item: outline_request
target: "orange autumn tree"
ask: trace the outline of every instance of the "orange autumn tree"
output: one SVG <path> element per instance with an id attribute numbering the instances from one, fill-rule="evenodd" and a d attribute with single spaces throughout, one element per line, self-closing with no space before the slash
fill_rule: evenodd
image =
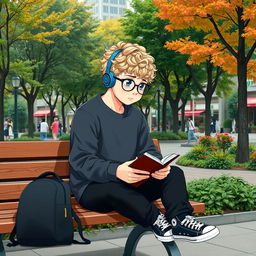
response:
<path id="1" fill-rule="evenodd" d="M 190 54 L 190 58 L 188 64 L 198 64 L 205 61 L 211 55 L 211 62 L 215 65 L 220 67 L 232 74 L 237 74 L 238 80 L 238 147 L 236 161 L 242 163 L 249 160 L 249 148 L 247 102 L 247 78 L 256 80 L 256 61 L 252 58 L 256 45 L 256 0 L 218 0 L 214 1 L 210 0 L 153 0 L 159 10 L 158 16 L 162 19 L 166 19 L 170 22 L 165 28 L 170 31 L 191 28 L 206 32 L 204 44 L 200 44 L 190 41 L 189 37 L 175 42 L 167 42 L 166 46 L 170 48 L 186 54 Z"/>

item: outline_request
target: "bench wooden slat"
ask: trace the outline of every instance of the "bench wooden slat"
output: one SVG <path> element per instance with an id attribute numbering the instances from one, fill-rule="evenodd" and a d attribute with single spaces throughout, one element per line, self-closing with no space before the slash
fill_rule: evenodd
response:
<path id="1" fill-rule="evenodd" d="M 53 171 L 62 177 L 68 177 L 69 175 L 69 164 L 68 160 L 46 160 L 44 161 L 12 162 L 0 162 L 0 181 L 3 180 L 16 180 L 33 179 L 35 178 L 42 173 L 46 172 L 47 171 Z"/>
<path id="2" fill-rule="evenodd" d="M 15 142 L 0 142 L 0 152 L 1 150 L 0 160 L 3 159 L 21 159 L 44 158 L 59 158 L 66 157 L 69 155 L 70 147 L 70 142 L 68 141 L 29 141 L 25 142 L 21 141 L 17 141 Z"/>
<path id="3" fill-rule="evenodd" d="M 20 159 L 44 158 L 59 158 L 68 157 L 70 150 L 70 141 L 28 141 L 24 142 L 22 141 L 10 142 L 4 141 L 6 142 L 0 142 L 0 150 L 1 154 L 0 157 L 0 161 L 4 159 L 6 160 L 9 159 L 15 160 Z M 153 141 L 159 151 L 160 151 L 159 141 L 153 138 Z"/>
<path id="4" fill-rule="evenodd" d="M 74 200 L 76 199 L 72 199 L 73 204 L 73 208 L 76 213 L 80 217 L 82 225 L 93 225 L 109 223 L 116 223 L 126 221 L 130 220 L 125 217 L 114 211 L 109 213 L 100 213 L 81 208 L 81 206 Z M 15 223 L 15 219 L 16 209 L 14 210 L 1 210 L 0 213 L 0 227 L 1 233 L 10 233 Z M 194 209 L 194 213 L 203 212 L 205 211 L 205 207 L 204 203 L 194 202 L 195 201 L 190 201 L 191 204 Z M 158 207 L 160 209 L 164 212 L 165 212 L 163 204 L 162 205 L 161 200 L 159 200 L 155 201 L 155 203 Z"/>

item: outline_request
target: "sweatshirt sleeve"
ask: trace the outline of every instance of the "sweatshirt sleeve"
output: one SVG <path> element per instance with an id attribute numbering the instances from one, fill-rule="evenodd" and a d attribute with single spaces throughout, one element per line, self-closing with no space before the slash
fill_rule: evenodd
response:
<path id="1" fill-rule="evenodd" d="M 151 154 L 161 160 L 163 158 L 161 153 L 158 151 L 153 142 L 152 139 L 149 134 L 149 128 L 146 120 L 144 116 L 145 115 L 141 115 L 141 126 L 140 131 L 138 137 L 138 142 L 137 155 L 139 156 L 147 152 Z"/>
<path id="2" fill-rule="evenodd" d="M 83 180 L 93 181 L 102 183 L 112 181 L 117 181 L 116 174 L 116 170 L 119 164 L 117 163 L 106 160 L 99 157 L 98 152 L 99 136 L 100 128 L 95 117 L 82 109 L 78 109 L 75 115 L 72 123 L 71 132 L 71 147 L 70 151 L 69 160 L 71 167 L 71 171 L 76 172 L 76 176 L 80 177 Z"/>

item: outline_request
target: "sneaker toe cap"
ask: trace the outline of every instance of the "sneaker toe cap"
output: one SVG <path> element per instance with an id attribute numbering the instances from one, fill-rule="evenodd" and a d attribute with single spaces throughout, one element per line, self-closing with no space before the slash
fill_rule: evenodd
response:
<path id="1" fill-rule="evenodd" d="M 172 234 L 172 230 L 168 230 L 170 231 L 165 232 L 164 236 L 166 237 L 174 235 Z"/>
<path id="2" fill-rule="evenodd" d="M 215 229 L 217 227 L 213 226 L 207 226 L 203 229 L 202 233 L 204 234 L 209 232 Z"/>

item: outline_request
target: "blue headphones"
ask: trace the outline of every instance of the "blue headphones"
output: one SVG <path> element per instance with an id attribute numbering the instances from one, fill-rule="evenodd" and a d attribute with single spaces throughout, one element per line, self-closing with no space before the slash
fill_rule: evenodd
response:
<path id="1" fill-rule="evenodd" d="M 124 50 L 122 49 L 118 49 L 120 50 L 116 50 L 110 57 L 108 61 L 105 74 L 103 76 L 103 83 L 106 88 L 111 88 L 115 85 L 116 79 L 114 78 L 115 74 L 114 73 L 110 71 L 112 64 L 112 60 L 114 60 L 117 55 Z"/>

